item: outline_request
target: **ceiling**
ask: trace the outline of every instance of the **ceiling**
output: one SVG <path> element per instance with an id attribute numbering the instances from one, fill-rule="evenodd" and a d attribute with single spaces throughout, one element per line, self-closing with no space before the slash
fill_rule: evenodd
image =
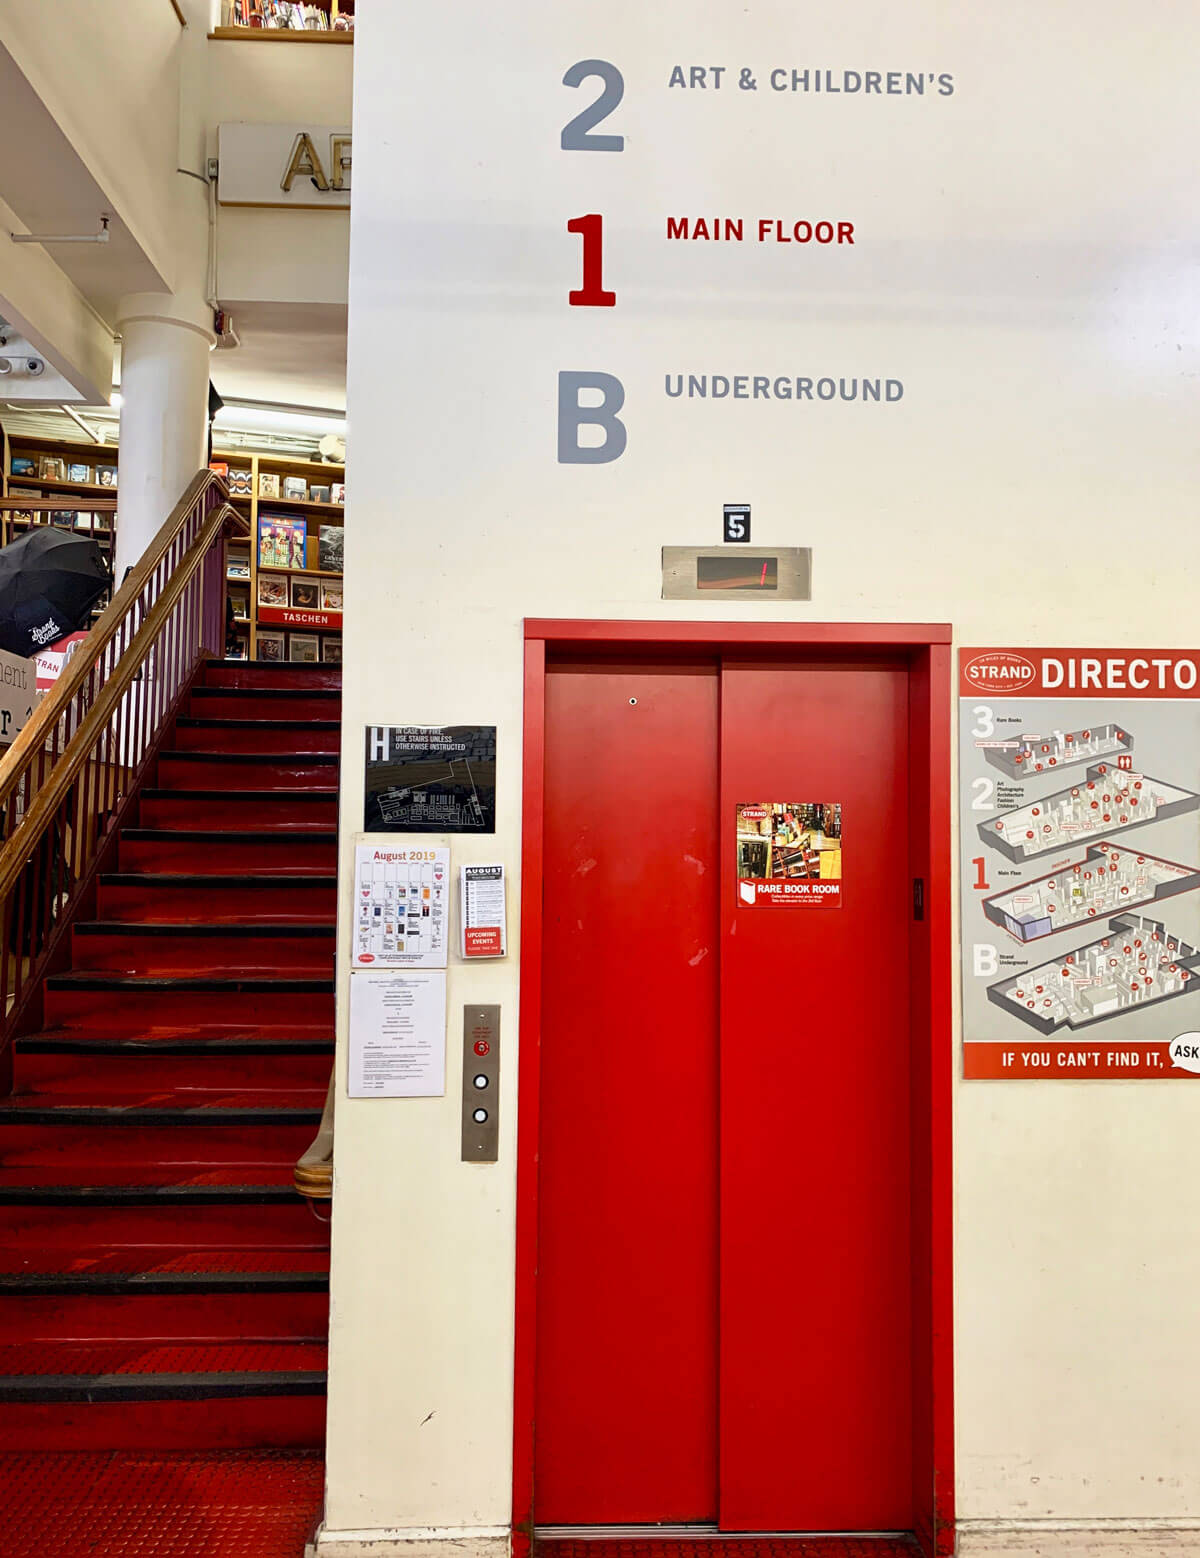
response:
<path id="1" fill-rule="evenodd" d="M 343 305 L 253 301 L 240 303 L 223 300 L 241 345 L 212 352 L 210 373 L 214 384 L 224 398 L 344 412 L 345 406 L 347 308 Z"/>
<path id="2" fill-rule="evenodd" d="M 114 322 L 118 298 L 129 292 L 162 290 L 166 283 L 121 220 L 40 99 L 8 53 L 0 47 L 0 142 L 10 149 L 4 165 L 4 199 L 29 231 L 78 234 L 99 232 L 101 212 L 111 212 L 107 244 L 60 244 L 49 251 L 55 262 L 110 326 Z"/>

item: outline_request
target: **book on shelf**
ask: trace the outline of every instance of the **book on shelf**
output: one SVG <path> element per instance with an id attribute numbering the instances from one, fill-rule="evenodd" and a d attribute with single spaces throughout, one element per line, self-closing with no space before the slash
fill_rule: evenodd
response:
<path id="1" fill-rule="evenodd" d="M 266 630 L 260 629 L 257 636 L 257 648 L 256 655 L 257 659 L 267 661 L 282 661 L 285 657 L 286 636 L 282 631 Z"/>
<path id="2" fill-rule="evenodd" d="M 51 523 L 56 528 L 68 530 L 74 530 L 75 510 L 60 510 L 51 512 Z"/>
<path id="3" fill-rule="evenodd" d="M 214 460 L 209 462 L 209 470 L 216 475 L 228 483 L 229 471 L 229 467 L 227 462 Z"/>
<path id="4" fill-rule="evenodd" d="M 14 487 L 10 487 L 10 496 L 18 497 L 28 497 L 33 498 L 40 497 L 40 491 L 34 488 Z"/>
<path id="5" fill-rule="evenodd" d="M 279 474 L 260 472 L 259 479 L 259 497 L 280 498 L 280 479 Z"/>
<path id="6" fill-rule="evenodd" d="M 230 469 L 227 481 L 231 495 L 242 496 L 252 496 L 252 473 L 250 469 Z"/>
<path id="7" fill-rule="evenodd" d="M 96 482 L 103 486 L 116 488 L 118 484 L 118 470 L 116 466 L 96 466 Z"/>
<path id="8" fill-rule="evenodd" d="M 307 520 L 268 514 L 258 516 L 258 561 L 260 567 L 293 568 L 305 568 L 306 561 Z"/>
<path id="9" fill-rule="evenodd" d="M 318 581 L 292 577 L 290 589 L 290 605 L 293 609 L 320 610 L 320 591 Z"/>
<path id="10" fill-rule="evenodd" d="M 342 664 L 342 641 L 340 637 L 329 635 L 322 637 L 321 650 L 321 658 L 324 663 Z"/>
<path id="11" fill-rule="evenodd" d="M 320 484 L 311 486 L 310 499 L 313 503 L 320 503 L 327 504 L 331 502 L 331 485 Z"/>
<path id="12" fill-rule="evenodd" d="M 259 576 L 257 590 L 257 602 L 259 606 L 285 607 L 289 605 L 288 581 L 286 577 Z"/>
<path id="13" fill-rule="evenodd" d="M 331 500 L 334 505 L 344 505 L 345 501 L 346 487 L 344 482 L 331 484 Z"/>
<path id="14" fill-rule="evenodd" d="M 57 456 L 42 455 L 38 463 L 38 474 L 41 479 L 53 481 L 66 481 L 66 462 Z"/>
<path id="15" fill-rule="evenodd" d="M 248 660 L 248 638 L 243 635 L 233 635 L 227 640 L 225 658 L 233 660 Z"/>
<path id="16" fill-rule="evenodd" d="M 344 541 L 344 527 L 340 525 L 323 525 L 318 528 L 318 547 L 319 567 L 323 572 L 341 573 L 343 569 Z"/>
<path id="17" fill-rule="evenodd" d="M 230 557 L 227 561 L 227 579 L 249 579 L 250 570 L 248 558 L 244 559 Z"/>
<path id="18" fill-rule="evenodd" d="M 303 662 L 310 663 L 319 661 L 319 640 L 317 634 L 290 633 L 288 637 L 289 659 L 294 662 Z"/>
<path id="19" fill-rule="evenodd" d="M 341 582 L 333 582 L 322 580 L 320 605 L 322 610 L 342 612 L 343 608 L 343 602 L 344 596 Z"/>
<path id="20" fill-rule="evenodd" d="M 286 476 L 283 479 L 283 490 L 282 494 L 284 498 L 295 501 L 306 501 L 308 496 L 308 485 L 304 477 Z"/>
<path id="21" fill-rule="evenodd" d="M 67 466 L 67 479 L 73 483 L 88 484 L 92 483 L 92 467 L 82 462 L 77 463 L 73 462 Z"/>
<path id="22" fill-rule="evenodd" d="M 37 462 L 31 457 L 13 455 L 11 462 L 11 476 L 16 477 L 32 478 L 38 474 Z"/>

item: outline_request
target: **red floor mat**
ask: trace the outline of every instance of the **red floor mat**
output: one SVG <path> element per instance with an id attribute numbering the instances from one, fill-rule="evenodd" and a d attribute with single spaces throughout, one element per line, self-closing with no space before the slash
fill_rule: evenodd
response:
<path id="1" fill-rule="evenodd" d="M 4 1558 L 216 1558 L 299 1558 L 320 1514 L 324 1460 L 319 1453 L 257 1451 L 253 1452 L 156 1454 L 137 1452 L 0 1454 L 0 1484 L 5 1488 Z"/>

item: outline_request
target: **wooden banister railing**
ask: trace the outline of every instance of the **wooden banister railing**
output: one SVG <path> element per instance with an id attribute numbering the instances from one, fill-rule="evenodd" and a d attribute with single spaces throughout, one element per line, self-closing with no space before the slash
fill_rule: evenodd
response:
<path id="1" fill-rule="evenodd" d="M 95 873 L 202 657 L 221 655 L 224 639 L 224 535 L 246 529 L 246 521 L 229 506 L 225 486 L 211 471 L 199 472 L 137 565 L 133 568 L 0 763 L 0 1052 L 19 1029 L 44 974 L 53 970 L 70 912 L 93 888 Z"/>

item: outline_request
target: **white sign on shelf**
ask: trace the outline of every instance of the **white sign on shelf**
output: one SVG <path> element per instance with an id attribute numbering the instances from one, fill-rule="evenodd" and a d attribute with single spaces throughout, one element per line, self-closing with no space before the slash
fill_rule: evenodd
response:
<path id="1" fill-rule="evenodd" d="M 351 968 L 445 968 L 447 963 L 447 937 L 450 853 L 448 848 L 378 846 L 358 843 L 355 850 L 355 898 Z"/>
<path id="2" fill-rule="evenodd" d="M 350 981 L 348 1096 L 355 1098 L 392 1097 L 439 1097 L 445 1094 L 446 978 L 443 970 L 359 972 Z"/>

